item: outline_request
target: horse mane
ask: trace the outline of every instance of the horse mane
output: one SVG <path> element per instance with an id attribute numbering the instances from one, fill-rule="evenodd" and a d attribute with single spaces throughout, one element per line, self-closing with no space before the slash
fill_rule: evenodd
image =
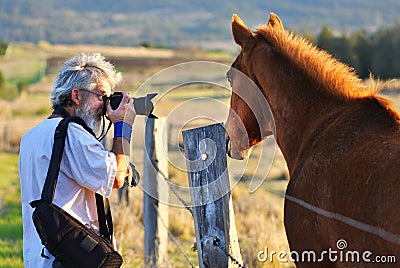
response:
<path id="1" fill-rule="evenodd" d="M 291 62 L 298 66 L 303 72 L 313 80 L 316 81 L 332 95 L 344 99 L 350 99 L 367 97 L 371 97 L 375 95 L 377 90 L 372 87 L 368 87 L 364 85 L 362 80 L 356 75 L 354 69 L 347 65 L 337 60 L 327 52 L 318 48 L 310 42 L 299 36 L 285 30 L 281 27 L 275 27 L 269 23 L 256 29 L 255 34 L 262 37 L 273 46 L 275 50 L 285 57 Z"/>

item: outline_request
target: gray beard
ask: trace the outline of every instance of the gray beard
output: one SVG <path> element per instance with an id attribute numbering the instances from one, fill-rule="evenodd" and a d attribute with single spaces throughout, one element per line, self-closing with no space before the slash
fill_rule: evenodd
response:
<path id="1" fill-rule="evenodd" d="M 83 104 L 76 109 L 76 116 L 77 116 L 83 119 L 89 128 L 91 128 L 96 135 L 97 137 L 100 133 L 101 120 L 99 117 L 99 112 L 94 110 L 90 108 L 86 102 L 83 103 Z"/>

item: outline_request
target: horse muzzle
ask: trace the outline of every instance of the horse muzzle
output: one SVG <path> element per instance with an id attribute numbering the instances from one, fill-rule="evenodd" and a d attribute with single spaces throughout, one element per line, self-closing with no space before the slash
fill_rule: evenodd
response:
<path id="1" fill-rule="evenodd" d="M 252 150 L 250 149 L 252 148 L 240 149 L 239 150 L 240 146 L 237 146 L 237 143 L 233 142 L 227 134 L 226 136 L 226 148 L 227 154 L 230 158 L 238 160 L 243 160 L 247 158 L 248 158 Z"/>

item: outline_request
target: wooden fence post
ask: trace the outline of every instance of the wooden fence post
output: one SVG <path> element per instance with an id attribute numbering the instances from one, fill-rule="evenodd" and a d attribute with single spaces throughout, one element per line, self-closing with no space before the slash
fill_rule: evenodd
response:
<path id="1" fill-rule="evenodd" d="M 144 202 L 143 220 L 144 224 L 145 238 L 144 245 L 145 243 L 144 255 L 146 267 L 162 267 L 167 255 L 168 227 L 168 208 L 169 188 L 163 176 L 168 176 L 168 163 L 162 149 L 167 147 L 166 131 L 162 132 L 162 128 L 165 122 L 164 118 L 154 119 L 148 118 L 146 122 L 145 135 L 144 168 L 143 174 Z"/>
<path id="2" fill-rule="evenodd" d="M 239 247 L 230 190 L 229 176 L 227 167 L 226 150 L 226 144 L 223 123 L 183 131 L 183 136 L 186 159 L 194 218 L 199 265 L 201 268 L 206 267 L 237 267 L 223 251 L 227 252 L 241 264 L 242 260 Z M 224 249 L 222 250 L 214 244 L 219 241 L 219 245 Z"/>

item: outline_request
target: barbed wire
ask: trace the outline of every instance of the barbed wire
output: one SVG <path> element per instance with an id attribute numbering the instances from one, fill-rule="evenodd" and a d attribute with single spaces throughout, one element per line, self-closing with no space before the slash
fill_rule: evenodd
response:
<path id="1" fill-rule="evenodd" d="M 239 267 L 241 268 L 245 268 L 246 266 L 243 264 L 242 264 L 221 245 L 221 241 L 218 237 L 214 237 L 213 240 L 213 245 L 220 249 L 226 256 L 227 257 L 235 264 Z"/>
<path id="2" fill-rule="evenodd" d="M 154 203 L 153 205 L 156 210 L 163 225 L 165 229 L 166 229 L 171 240 L 175 245 L 181 253 L 185 258 L 188 263 L 189 264 L 190 264 L 192 268 L 196 268 L 195 267 L 188 256 L 184 251 L 177 241 L 173 234 L 171 232 L 168 228 L 164 220 L 161 216 L 159 212 L 158 208 Z"/>
<path id="3" fill-rule="evenodd" d="M 163 218 L 162 218 L 158 208 L 154 203 L 153 206 L 157 212 L 158 215 L 162 224 L 168 233 L 168 235 L 177 248 L 184 257 L 185 259 L 192 268 L 196 268 L 195 267 L 192 262 L 188 256 L 182 248 L 177 241 L 177 240 L 168 228 Z M 183 204 L 187 210 L 191 213 L 191 214 L 193 218 L 193 214 L 190 208 L 186 203 L 173 188 L 170 187 L 173 192 L 177 197 Z M 165 174 L 157 168 L 158 173 L 166 180 L 169 181 Z M 144 224 L 141 224 L 143 229 L 144 228 Z M 142 191 L 144 190 L 141 187 Z"/>
<path id="4" fill-rule="evenodd" d="M 189 211 L 192 216 L 194 220 L 194 216 L 193 212 L 192 207 L 188 205 L 172 186 L 171 183 L 170 179 L 166 176 L 164 172 L 159 169 L 156 163 L 152 163 L 155 168 L 158 174 L 166 181 L 167 181 L 168 186 L 171 190 L 173 193 L 183 205 L 187 211 Z M 241 268 L 245 268 L 246 266 L 245 265 L 240 263 L 238 260 L 222 247 L 220 243 L 220 239 L 216 237 L 214 237 L 213 244 L 215 246 L 221 250 L 231 261 L 239 267 Z M 166 225 L 163 219 L 160 217 L 161 221 L 166 229 L 171 239 L 178 249 L 182 254 L 191 266 L 192 267 L 194 267 L 193 264 L 183 250 L 179 245 L 175 238 L 170 231 Z M 158 209 L 154 204 L 154 206 L 158 213 Z"/>
<path id="5" fill-rule="evenodd" d="M 234 257 L 222 247 L 220 243 L 220 239 L 216 237 L 214 237 L 213 244 L 218 248 L 235 264 L 239 267 L 242 268 L 247 267 L 243 264 L 242 264 Z M 158 173 L 168 182 L 169 187 L 175 195 L 181 202 L 184 206 L 191 214 L 194 219 L 194 215 L 192 210 L 190 206 L 184 201 L 170 184 L 171 181 L 168 178 L 161 170 L 157 169 Z M 171 233 L 171 241 L 172 239 L 175 244 L 174 239 L 173 235 Z M 170 233 L 169 229 L 164 225 L 164 227 L 167 228 L 168 233 Z M 180 249 L 181 253 L 184 254 L 183 250 Z M 176 244 L 178 248 L 180 248 L 178 244 Z"/>
<path id="6" fill-rule="evenodd" d="M 391 243 L 395 244 L 400 245 L 400 236 L 396 234 L 386 231 L 385 229 L 356 220 L 335 212 L 329 211 L 322 208 L 317 207 L 307 202 L 290 195 L 276 191 L 272 190 L 267 190 L 271 193 L 277 195 L 302 207 L 317 214 L 321 215 L 327 218 L 336 220 L 347 225 L 355 228 L 361 231 L 375 235 Z"/>
<path id="7" fill-rule="evenodd" d="M 171 190 L 181 203 L 184 205 L 185 209 L 189 211 L 193 218 L 194 218 L 194 213 L 193 215 L 192 207 L 187 204 L 180 196 L 172 186 L 171 183 L 170 179 L 160 170 L 159 170 L 157 166 L 157 171 L 163 178 L 163 179 L 167 181 L 167 184 Z"/>

